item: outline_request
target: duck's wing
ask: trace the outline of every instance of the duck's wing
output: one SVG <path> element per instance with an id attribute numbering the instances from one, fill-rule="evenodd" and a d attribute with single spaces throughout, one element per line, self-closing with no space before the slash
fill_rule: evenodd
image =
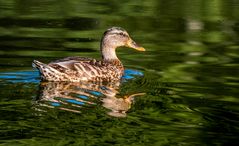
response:
<path id="1" fill-rule="evenodd" d="M 73 61 L 78 62 L 76 61 L 81 62 L 88 62 L 94 59 L 90 58 L 84 57 L 75 56 L 73 57 L 69 57 L 57 60 L 50 62 L 49 64 L 55 63 L 59 63 L 64 62 Z"/>
<path id="2" fill-rule="evenodd" d="M 81 81 L 85 80 L 100 81 L 108 81 L 116 80 L 120 79 L 123 73 L 123 67 L 120 62 L 116 60 L 115 62 L 99 61 L 96 60 L 91 58 L 73 57 L 69 57 L 67 58 L 62 59 L 49 63 L 50 64 L 45 64 L 35 60 L 33 61 L 33 65 L 40 71 L 42 79 L 44 80 L 53 81 Z"/>
<path id="3" fill-rule="evenodd" d="M 48 64 L 48 66 L 49 66 L 55 69 L 60 71 L 61 70 L 66 70 L 70 73 L 71 72 L 75 72 L 79 75 L 77 76 L 83 76 L 89 78 L 102 76 L 104 74 L 105 68 L 105 63 L 102 61 L 98 61 L 94 59 L 90 58 L 80 57 L 68 57 L 63 59 L 57 60 Z"/>

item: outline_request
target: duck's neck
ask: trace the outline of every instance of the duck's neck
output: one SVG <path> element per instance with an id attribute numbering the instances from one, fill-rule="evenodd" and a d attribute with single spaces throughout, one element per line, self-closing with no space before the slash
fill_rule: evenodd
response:
<path id="1" fill-rule="evenodd" d="M 107 38 L 103 38 L 102 42 L 101 40 L 101 45 L 100 47 L 102 55 L 102 59 L 105 60 L 109 61 L 114 60 L 119 60 L 116 54 L 116 48 L 112 43 L 107 40 Z"/>
<path id="2" fill-rule="evenodd" d="M 114 60 L 118 60 L 118 58 L 116 54 L 115 48 L 102 48 L 102 59 L 105 60 L 109 60 L 107 61 Z"/>

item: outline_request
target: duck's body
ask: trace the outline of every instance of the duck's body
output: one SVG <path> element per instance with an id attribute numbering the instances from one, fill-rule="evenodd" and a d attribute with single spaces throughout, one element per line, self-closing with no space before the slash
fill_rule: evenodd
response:
<path id="1" fill-rule="evenodd" d="M 72 82 L 89 81 L 114 81 L 119 80 L 122 76 L 124 71 L 124 67 L 120 61 L 117 57 L 115 51 L 116 48 L 122 46 L 127 46 L 135 49 L 141 51 L 145 49 L 139 46 L 131 39 L 126 31 L 121 28 L 114 27 L 109 29 L 105 32 L 101 42 L 101 46 L 102 60 L 97 60 L 89 58 L 81 57 L 69 57 L 52 62 L 48 64 L 45 64 L 35 60 L 33 62 L 33 66 L 37 68 L 41 75 L 42 80 L 49 81 L 68 81 Z"/>
<path id="2" fill-rule="evenodd" d="M 99 61 L 91 58 L 75 57 L 69 57 L 63 59 L 52 62 L 48 64 L 44 64 L 38 61 L 34 60 L 33 62 L 36 67 L 40 70 L 42 80 L 51 81 L 68 81 L 72 82 L 89 81 L 112 81 L 119 80 L 123 74 L 124 70 L 122 63 L 118 60 L 105 61 L 103 60 Z"/>

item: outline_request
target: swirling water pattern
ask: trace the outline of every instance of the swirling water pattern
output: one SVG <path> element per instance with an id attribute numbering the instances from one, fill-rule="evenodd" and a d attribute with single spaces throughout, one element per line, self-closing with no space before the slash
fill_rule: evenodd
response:
<path id="1" fill-rule="evenodd" d="M 190 1 L 170 1 L 160 0 L 138 1 L 133 0 L 127 1 L 110 1 L 104 2 L 99 0 L 89 1 L 77 1 L 73 0 L 63 1 L 46 0 L 42 1 L 24 0 L 26 1 L 9 0 L 0 2 L 0 114 L 0 145 L 116 145 L 151 145 L 155 146 L 166 145 L 238 145 L 239 125 L 239 102 L 238 98 L 239 76 L 238 64 L 239 60 L 239 48 L 238 41 L 239 29 L 238 25 L 239 3 L 234 0 L 225 1 L 221 0 L 208 1 L 204 0 Z M 31 64 L 33 59 L 49 62 L 53 60 L 69 56 L 84 56 L 96 58 L 100 58 L 99 51 L 99 44 L 103 31 L 112 26 L 120 26 L 125 28 L 136 42 L 145 47 L 147 51 L 143 53 L 124 48 L 117 49 L 117 54 L 127 69 L 121 83 L 110 85 L 98 85 L 86 83 L 79 84 L 61 83 L 51 83 L 41 84 L 38 72 L 32 69 Z"/>

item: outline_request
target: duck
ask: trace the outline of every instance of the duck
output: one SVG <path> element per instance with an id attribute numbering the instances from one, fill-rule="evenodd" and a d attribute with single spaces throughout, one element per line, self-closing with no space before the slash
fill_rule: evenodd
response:
<path id="1" fill-rule="evenodd" d="M 122 63 L 118 58 L 116 54 L 116 49 L 120 47 L 125 47 L 132 48 L 138 51 L 145 51 L 145 48 L 137 44 L 130 36 L 124 28 L 118 27 L 111 27 L 105 31 L 101 39 L 100 48 L 102 59 L 98 60 L 93 58 L 81 57 L 77 56 L 69 57 L 53 61 L 47 64 L 41 62 L 37 60 L 33 60 L 32 65 L 35 68 L 39 71 L 40 75 L 42 81 L 58 81 L 75 82 L 88 81 L 105 82 L 116 81 L 120 80 L 124 73 L 124 67 Z"/>

